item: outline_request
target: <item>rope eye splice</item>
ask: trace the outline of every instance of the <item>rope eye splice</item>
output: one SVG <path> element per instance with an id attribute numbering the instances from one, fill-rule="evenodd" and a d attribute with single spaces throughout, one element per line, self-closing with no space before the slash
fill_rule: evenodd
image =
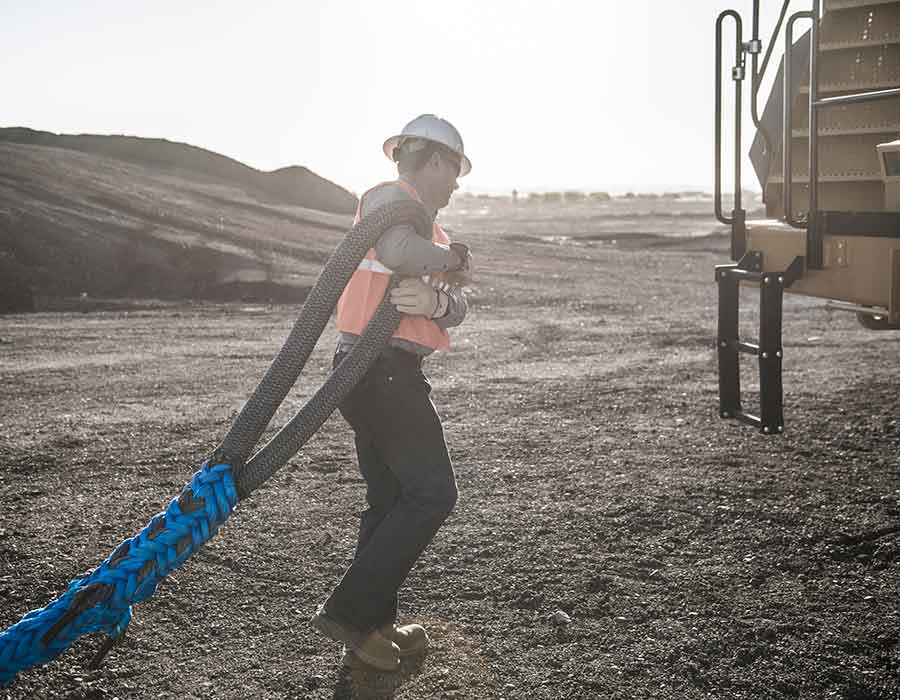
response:
<path id="1" fill-rule="evenodd" d="M 335 304 L 361 259 L 387 229 L 401 223 L 413 224 L 419 234 L 430 236 L 431 222 L 422 204 L 413 201 L 388 204 L 363 219 L 348 232 L 331 256 L 305 302 L 287 340 L 221 443 L 176 497 L 135 536 L 122 542 L 94 571 L 71 582 L 64 594 L 43 608 L 29 612 L 17 623 L 0 633 L 0 688 L 11 685 L 19 671 L 48 663 L 68 649 L 80 636 L 101 631 L 109 636 L 90 666 L 95 668 L 129 626 L 133 606 L 151 596 L 164 578 L 180 567 L 212 537 L 233 512 L 239 500 L 247 497 L 284 465 L 321 426 L 363 376 L 395 330 L 401 315 L 388 300 L 390 289 L 353 350 L 292 419 L 257 454 L 250 455 L 283 400 L 296 381 L 332 313 Z"/>

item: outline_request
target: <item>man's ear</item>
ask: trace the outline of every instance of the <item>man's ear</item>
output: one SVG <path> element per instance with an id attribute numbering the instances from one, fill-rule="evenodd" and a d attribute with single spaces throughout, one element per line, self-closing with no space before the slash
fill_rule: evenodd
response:
<path id="1" fill-rule="evenodd" d="M 436 150 L 430 157 L 428 162 L 432 168 L 437 169 L 440 167 L 440 163 L 441 157 L 439 153 Z"/>

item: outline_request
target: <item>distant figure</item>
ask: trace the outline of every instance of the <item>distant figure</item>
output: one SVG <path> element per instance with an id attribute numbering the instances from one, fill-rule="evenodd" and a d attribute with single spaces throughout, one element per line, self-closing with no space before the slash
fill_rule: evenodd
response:
<path id="1" fill-rule="evenodd" d="M 397 671 L 401 658 L 423 654 L 429 639 L 423 626 L 416 624 L 398 625 L 398 591 L 412 568 L 456 504 L 457 486 L 440 419 L 429 397 L 431 386 L 422 371 L 423 360 L 434 351 L 450 348 L 448 328 L 461 324 L 468 308 L 462 287 L 469 282 L 470 257 L 467 246 L 452 242 L 436 221 L 429 241 L 421 238 L 410 224 L 388 228 L 354 273 L 337 304 L 338 343 L 333 363 L 336 368 L 356 344 L 388 288 L 394 273 L 403 279 L 390 293 L 390 300 L 404 315 L 390 342 L 365 375 L 338 408 L 353 430 L 360 471 L 367 485 L 367 509 L 362 516 L 354 560 L 310 623 L 325 635 L 346 645 L 342 662 L 353 669 L 365 665 L 384 671 Z M 383 152 L 397 164 L 399 178 L 367 190 L 359 200 L 356 221 L 392 202 L 414 200 L 422 203 L 432 219 L 448 204 L 459 178 L 472 168 L 458 131 L 448 122 L 433 115 L 422 115 L 406 125 L 401 134 L 384 141 Z"/>
<path id="2" fill-rule="evenodd" d="M 512 202 L 516 204 L 518 197 L 518 193 L 516 189 L 512 189 Z"/>

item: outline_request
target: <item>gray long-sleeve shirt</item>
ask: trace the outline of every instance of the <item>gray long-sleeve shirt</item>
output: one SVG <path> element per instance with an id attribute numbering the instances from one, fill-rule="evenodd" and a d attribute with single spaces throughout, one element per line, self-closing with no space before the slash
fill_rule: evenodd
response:
<path id="1" fill-rule="evenodd" d="M 395 273 L 407 276 L 419 276 L 448 271 L 454 268 L 458 261 L 457 255 L 444 246 L 436 244 L 419 236 L 412 225 L 405 224 L 392 227 L 383 234 L 375 246 L 376 258 Z M 366 193 L 361 202 L 360 214 L 362 218 L 388 203 L 412 199 L 406 190 L 396 183 L 384 183 Z M 436 324 L 445 329 L 461 324 L 467 312 L 467 302 L 462 288 L 454 286 L 450 288 L 447 313 L 442 317 L 433 319 Z M 399 338 L 391 338 L 391 346 L 425 356 L 433 352 L 432 348 Z M 348 349 L 357 342 L 359 336 L 341 331 L 338 342 L 339 349 Z"/>

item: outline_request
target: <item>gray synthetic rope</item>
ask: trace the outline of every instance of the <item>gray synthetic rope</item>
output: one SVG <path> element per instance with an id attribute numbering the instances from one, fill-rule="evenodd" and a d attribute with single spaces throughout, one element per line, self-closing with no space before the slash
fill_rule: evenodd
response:
<path id="1" fill-rule="evenodd" d="M 239 497 L 244 498 L 269 478 L 294 455 L 321 426 L 365 374 L 377 355 L 391 337 L 402 315 L 388 299 L 387 294 L 359 341 L 302 409 L 245 465 L 236 481 Z"/>
<path id="2" fill-rule="evenodd" d="M 288 338 L 250 398 L 246 403 L 219 447 L 213 453 L 215 460 L 233 464 L 239 489 L 243 492 L 241 474 L 243 467 L 276 411 L 296 381 L 330 317 L 338 298 L 361 260 L 387 229 L 400 223 L 412 224 L 420 235 L 430 240 L 432 224 L 423 206 L 411 199 L 383 206 L 355 225 L 332 254 L 306 300 Z M 372 359 L 386 342 L 386 337 L 381 345 L 371 354 Z M 317 402 L 316 413 L 325 410 L 325 406 L 319 407 Z M 253 477 L 254 488 L 260 483 Z"/>

